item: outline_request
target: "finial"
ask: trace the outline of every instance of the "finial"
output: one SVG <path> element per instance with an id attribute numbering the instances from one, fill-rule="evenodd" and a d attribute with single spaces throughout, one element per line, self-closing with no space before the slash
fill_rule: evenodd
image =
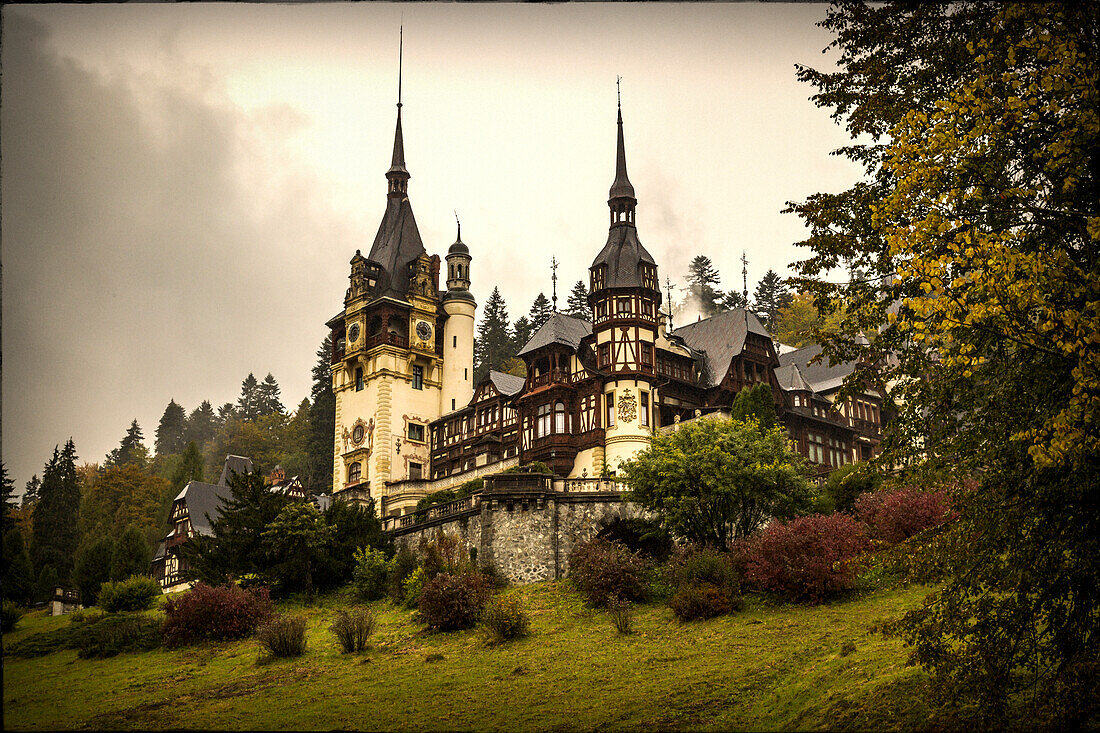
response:
<path id="1" fill-rule="evenodd" d="M 666 288 L 668 295 L 668 318 L 669 330 L 672 330 L 673 325 L 672 306 L 672 287 L 671 281 L 666 275 Z"/>
<path id="2" fill-rule="evenodd" d="M 402 93 L 401 95 L 402 87 L 401 83 L 402 79 L 403 44 L 403 20 L 399 28 L 399 74 L 398 97 L 397 105 L 399 113 L 402 106 Z"/>
<path id="3" fill-rule="evenodd" d="M 456 241 L 461 241 L 461 225 L 457 213 L 457 209 L 453 212 L 455 213 L 457 228 L 457 232 L 458 236 Z"/>
<path id="4" fill-rule="evenodd" d="M 621 80 L 621 76 L 617 75 L 616 79 L 617 91 L 617 98 L 618 106 L 621 110 L 621 88 L 620 84 Z"/>
<path id="5" fill-rule="evenodd" d="M 552 269 L 552 304 L 553 312 L 557 312 L 557 308 L 556 303 L 557 303 L 556 286 L 557 277 L 556 272 L 559 263 L 556 261 L 556 257 L 552 257 L 552 261 L 551 265 Z"/>
<path id="6" fill-rule="evenodd" d="M 748 308 L 747 273 L 747 256 L 745 250 L 743 250 L 742 260 L 743 266 L 743 291 L 744 307 Z"/>

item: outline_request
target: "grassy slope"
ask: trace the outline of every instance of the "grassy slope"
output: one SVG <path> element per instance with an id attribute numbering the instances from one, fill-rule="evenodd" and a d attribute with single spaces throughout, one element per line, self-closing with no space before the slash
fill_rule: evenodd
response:
<path id="1" fill-rule="evenodd" d="M 309 651 L 299 659 L 258 663 L 259 647 L 255 641 L 120 656 L 104 660 L 78 660 L 73 650 L 34 659 L 4 659 L 4 729 L 110 728 L 543 730 L 548 729 L 913 729 L 931 725 L 924 674 L 905 665 L 901 644 L 867 632 L 870 625 L 916 606 L 927 589 L 883 590 L 865 598 L 813 608 L 768 605 L 751 599 L 745 612 L 725 618 L 681 625 L 664 606 L 644 606 L 637 610 L 634 635 L 618 636 L 606 614 L 584 607 L 567 583 L 540 583 L 505 591 L 521 595 L 532 616 L 533 633 L 525 640 L 489 647 L 478 631 L 428 635 L 411 620 L 411 612 L 380 603 L 381 623 L 368 653 L 342 656 L 327 629 L 340 600 L 332 598 L 309 610 Z M 28 634 L 69 622 L 33 614 L 3 639 L 5 645 Z M 857 651 L 841 657 L 844 641 L 853 641 Z"/>

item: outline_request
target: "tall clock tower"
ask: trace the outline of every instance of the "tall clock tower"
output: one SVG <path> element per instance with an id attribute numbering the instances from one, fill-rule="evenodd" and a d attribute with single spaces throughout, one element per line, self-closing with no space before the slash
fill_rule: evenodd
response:
<path id="1" fill-rule="evenodd" d="M 392 162 L 387 174 L 386 211 L 367 257 L 357 251 L 352 260 L 343 312 L 329 322 L 333 343 L 333 387 L 336 398 L 333 493 L 360 502 L 372 497 L 379 512 L 393 490 L 391 483 L 428 477 L 428 423 L 440 416 L 443 381 L 443 330 L 447 317 L 439 292 L 440 258 L 426 253 L 408 198 L 409 173 L 405 165 L 399 100 Z"/>

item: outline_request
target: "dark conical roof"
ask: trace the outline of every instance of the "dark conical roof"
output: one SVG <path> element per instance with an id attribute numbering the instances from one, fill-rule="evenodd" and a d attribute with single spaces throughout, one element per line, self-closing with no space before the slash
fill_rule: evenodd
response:
<path id="1" fill-rule="evenodd" d="M 393 152 L 390 169 L 388 170 L 387 175 L 394 173 L 401 173 L 408 175 L 405 163 L 403 145 L 403 137 L 401 121 L 400 103 L 399 102 Z"/>
<path id="2" fill-rule="evenodd" d="M 426 253 L 408 198 L 388 197 L 386 211 L 375 238 L 368 259 L 380 265 L 384 271 L 379 279 L 377 294 L 381 296 L 389 296 L 404 299 L 408 289 L 408 265 L 422 254 Z"/>
<path id="3" fill-rule="evenodd" d="M 640 263 L 644 262 L 656 266 L 656 262 L 639 240 L 635 226 L 613 226 L 610 230 L 606 245 L 592 262 L 592 269 L 602 264 L 607 266 L 603 285 L 608 288 L 627 287 L 642 287 L 642 277 Z"/>
<path id="4" fill-rule="evenodd" d="M 456 241 L 448 248 L 448 254 L 454 254 L 469 255 L 469 249 L 466 244 L 461 241 L 461 230 L 460 223 L 458 223 L 458 227 Z"/>
<path id="5" fill-rule="evenodd" d="M 609 192 L 609 198 L 635 198 L 635 191 L 628 178 L 625 157 L 625 148 L 623 132 L 623 121 L 620 107 L 618 111 L 617 128 L 616 176 Z"/>

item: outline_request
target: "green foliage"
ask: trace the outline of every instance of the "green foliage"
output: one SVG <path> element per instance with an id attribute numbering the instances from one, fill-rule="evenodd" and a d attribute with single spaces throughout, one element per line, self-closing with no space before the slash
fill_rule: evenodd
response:
<path id="1" fill-rule="evenodd" d="M 164 496 L 171 491 L 169 484 L 165 479 L 152 475 L 145 469 L 132 462 L 106 469 L 97 476 L 92 484 L 84 487 L 80 521 L 84 534 L 98 536 L 108 535 L 119 538 L 129 526 L 137 526 L 143 537 L 147 531 L 157 528 L 157 521 Z"/>
<path id="2" fill-rule="evenodd" d="M 111 579 L 119 580 L 149 572 L 151 557 L 151 551 L 142 531 L 131 524 L 122 534 L 115 547 L 111 567 Z"/>
<path id="3" fill-rule="evenodd" d="M 477 478 L 465 482 L 459 486 L 457 490 L 445 489 L 433 492 L 418 501 L 414 511 L 420 511 L 431 507 L 438 504 L 443 504 L 470 496 L 483 488 L 483 479 Z"/>
<path id="4" fill-rule="evenodd" d="M 810 509 L 813 492 L 804 474 L 804 460 L 790 448 L 785 430 L 781 425 L 765 430 L 750 421 L 704 419 L 685 424 L 674 432 L 654 434 L 649 447 L 621 465 L 620 470 L 630 484 L 630 500 L 657 514 L 661 523 L 675 535 L 692 541 L 724 549 L 732 539 L 749 535 L 770 517 L 787 517 Z"/>
<path id="5" fill-rule="evenodd" d="M 184 437 L 186 421 L 186 414 L 184 408 L 171 399 L 164 412 L 157 427 L 155 445 L 156 456 L 165 456 L 181 452 L 185 446 Z"/>
<path id="6" fill-rule="evenodd" d="M 531 324 L 532 333 L 537 332 L 549 319 L 553 312 L 551 304 L 548 298 L 541 291 L 533 302 L 528 315 L 528 319 Z"/>
<path id="7" fill-rule="evenodd" d="M 779 312 L 790 303 L 791 296 L 784 281 L 770 268 L 759 282 L 753 297 L 753 310 L 770 333 L 775 333 L 779 323 Z"/>
<path id="8" fill-rule="evenodd" d="M 0 608 L 0 625 L 3 633 L 7 633 L 13 630 L 18 622 L 24 615 L 24 611 L 22 607 L 13 601 L 5 599 L 2 603 L 2 608 Z"/>
<path id="9" fill-rule="evenodd" d="M 309 413 L 309 421 L 305 443 L 306 463 L 303 479 L 304 485 L 318 488 L 331 486 L 333 465 L 332 447 L 335 424 L 335 410 L 336 400 L 332 388 L 331 355 L 332 347 L 331 334 L 327 334 L 316 352 L 317 360 L 312 369 L 311 397 L 312 401 Z"/>
<path id="10" fill-rule="evenodd" d="M 506 304 L 497 287 L 494 287 L 484 307 L 481 322 L 478 326 L 474 347 L 475 383 L 479 382 L 490 370 L 498 368 L 515 353 L 515 348 L 510 330 Z"/>
<path id="11" fill-rule="evenodd" d="M 8 475 L 6 466 L 0 461 L 0 488 L 2 488 L 2 497 L 3 501 L 2 530 L 0 534 L 6 533 L 16 525 L 12 516 L 12 512 L 18 507 L 14 497 L 15 485 Z"/>
<path id="12" fill-rule="evenodd" d="M 113 449 L 106 457 L 103 465 L 104 469 L 128 465 L 134 465 L 143 469 L 149 464 L 149 452 L 143 441 L 143 432 L 136 419 L 133 419 L 131 425 L 117 448 Z"/>
<path id="13" fill-rule="evenodd" d="M 270 491 L 258 473 L 232 475 L 228 480 L 229 494 L 215 517 L 211 517 L 212 536 L 195 536 L 181 546 L 181 552 L 190 567 L 184 573 L 188 579 L 202 580 L 213 585 L 224 582 L 227 577 L 240 577 L 250 574 L 262 574 L 268 566 L 267 546 L 261 536 L 290 500 L 284 495 Z"/>
<path id="14" fill-rule="evenodd" d="M 530 620 L 519 597 L 514 594 L 509 595 L 495 594 L 488 600 L 481 615 L 481 623 L 492 641 L 498 643 L 527 636 L 530 630 Z"/>
<path id="15" fill-rule="evenodd" d="M 112 657 L 120 653 L 145 652 L 160 648 L 163 642 L 163 618 L 156 616 L 152 617 L 141 614 L 119 614 L 109 616 L 89 619 L 81 624 L 73 626 L 73 640 L 78 651 L 78 657 L 82 659 L 95 659 Z"/>
<path id="16" fill-rule="evenodd" d="M 29 552 L 25 546 L 21 530 L 17 527 L 3 534 L 2 549 L 3 576 L 0 582 L 5 599 L 21 602 L 29 601 L 33 593 L 35 582 L 34 571 Z"/>
<path id="17" fill-rule="evenodd" d="M 373 548 L 382 550 L 387 553 L 391 552 L 392 541 L 383 532 L 380 518 L 375 514 L 373 498 L 367 504 L 360 505 L 338 500 L 334 501 L 324 513 L 325 522 L 333 529 L 333 535 L 326 547 L 322 566 L 318 571 L 317 582 L 320 587 L 336 587 L 352 581 L 355 567 L 354 553 L 360 548 Z"/>
<path id="18" fill-rule="evenodd" d="M 161 594 L 161 588 L 157 581 L 146 575 L 133 575 L 125 580 L 103 583 L 100 587 L 98 597 L 99 606 L 109 613 L 116 613 L 122 611 L 137 611 L 149 609 Z"/>
<path id="19" fill-rule="evenodd" d="M 259 627 L 256 632 L 256 639 L 271 657 L 284 658 L 301 656 L 306 650 L 307 645 L 306 634 L 306 617 L 301 615 L 277 615 Z"/>
<path id="20" fill-rule="evenodd" d="M 182 459 L 171 474 L 171 489 L 168 493 L 174 498 L 189 481 L 203 481 L 203 459 L 197 443 L 189 440 L 182 454 Z"/>
<path id="21" fill-rule="evenodd" d="M 217 427 L 217 418 L 211 403 L 207 400 L 203 400 L 188 416 L 185 426 L 184 439 L 187 444 L 193 442 L 201 449 L 204 444 L 212 439 Z"/>
<path id="22" fill-rule="evenodd" d="M 53 582 L 68 582 L 71 574 L 73 559 L 78 543 L 78 518 L 81 496 L 75 465 L 76 456 L 74 443 L 70 438 L 61 450 L 55 447 L 51 460 L 46 464 L 37 500 L 32 513 L 33 530 L 30 551 L 35 567 L 40 574 L 44 567 L 51 566 L 57 575 Z"/>
<path id="23" fill-rule="evenodd" d="M 281 402 L 280 395 L 280 388 L 277 382 L 271 373 L 268 373 L 263 381 L 258 388 L 258 417 L 272 414 L 285 412 L 285 408 Z"/>
<path id="24" fill-rule="evenodd" d="M 862 494 L 877 490 L 882 484 L 882 476 L 873 465 L 865 463 L 852 463 L 839 467 L 828 474 L 822 487 L 822 493 L 830 498 L 834 511 L 849 511 L 853 506 L 857 498 Z"/>
<path id="25" fill-rule="evenodd" d="M 729 591 L 709 583 L 683 585 L 669 600 L 669 606 L 678 619 L 685 621 L 705 619 L 728 614 L 737 609 L 734 604 L 734 600 Z"/>
<path id="26" fill-rule="evenodd" d="M 588 290 L 584 280 L 578 280 L 570 291 L 564 313 L 575 318 L 586 320 L 591 320 L 591 310 L 588 304 Z"/>
<path id="27" fill-rule="evenodd" d="M 538 461 L 534 461 L 521 465 L 516 465 L 502 471 L 502 473 L 523 473 L 546 474 L 553 473 L 545 463 Z"/>
<path id="28" fill-rule="evenodd" d="M 405 580 L 418 568 L 418 561 L 415 553 L 407 543 L 402 543 L 387 565 L 387 592 L 391 600 L 395 603 L 402 603 L 405 598 Z"/>
<path id="29" fill-rule="evenodd" d="M 405 577 L 401 584 L 402 590 L 402 596 L 404 605 L 409 608 L 414 608 L 418 606 L 421 594 L 424 586 L 427 581 L 427 575 L 422 566 L 417 566 L 412 572 Z"/>
<path id="30" fill-rule="evenodd" d="M 628 549 L 656 562 L 664 562 L 669 556 L 673 548 L 671 535 L 659 522 L 646 518 L 635 518 L 627 519 L 617 518 L 601 530 L 598 536 L 611 542 L 618 542 Z"/>
<path id="31" fill-rule="evenodd" d="M 620 544 L 597 537 L 578 545 L 569 556 L 569 578 L 591 606 L 606 607 L 613 598 L 625 600 L 645 600 L 649 588 L 648 577 L 651 566 L 649 561 Z"/>
<path id="32" fill-rule="evenodd" d="M 264 570 L 265 575 L 273 580 L 281 590 L 302 590 L 312 598 L 314 586 L 313 576 L 317 568 L 323 565 L 326 550 L 335 534 L 335 529 L 327 525 L 323 517 L 310 502 L 291 502 L 285 506 L 260 536 L 267 548 L 268 564 Z"/>
<path id="33" fill-rule="evenodd" d="M 720 303 L 722 292 L 714 287 L 719 283 L 719 275 L 710 258 L 704 255 L 696 255 L 689 264 L 687 279 L 689 285 L 687 303 L 696 306 L 701 313 L 703 318 L 708 318 L 716 314 L 721 310 Z"/>
<path id="34" fill-rule="evenodd" d="M 73 581 L 80 593 L 82 605 L 90 607 L 97 605 L 101 586 L 112 579 L 111 572 L 115 551 L 115 542 L 110 536 L 102 536 L 98 538 L 86 537 L 76 556 Z"/>
<path id="35" fill-rule="evenodd" d="M 740 596 L 740 581 L 732 559 L 728 553 L 716 551 L 712 548 L 695 546 L 681 549 L 669 563 L 668 572 L 677 589 L 668 602 L 669 606 L 681 621 L 687 621 L 710 618 L 741 610 L 743 603 Z"/>
<path id="36" fill-rule="evenodd" d="M 377 618 L 374 610 L 368 607 L 355 607 L 350 610 L 341 609 L 337 612 L 337 616 L 329 628 L 337 640 L 343 653 L 355 653 L 363 651 L 366 647 L 367 643 L 377 624 Z"/>
<path id="37" fill-rule="evenodd" d="M 759 383 L 751 387 L 743 387 L 733 400 L 731 407 L 731 419 L 736 420 L 744 420 L 753 419 L 764 429 L 771 429 L 778 423 L 778 419 L 775 408 L 775 402 L 770 383 Z"/>
<path id="38" fill-rule="evenodd" d="M 360 598 L 367 601 L 372 601 L 380 599 L 386 594 L 387 584 L 387 571 L 388 561 L 385 552 L 370 548 L 358 548 L 353 555 L 355 563 L 353 578 L 353 585 Z"/>
<path id="39" fill-rule="evenodd" d="M 56 588 L 60 585 L 60 578 L 59 574 L 53 565 L 47 565 L 42 568 L 39 574 L 34 587 L 33 598 L 34 602 L 47 602 L 52 599 Z"/>

